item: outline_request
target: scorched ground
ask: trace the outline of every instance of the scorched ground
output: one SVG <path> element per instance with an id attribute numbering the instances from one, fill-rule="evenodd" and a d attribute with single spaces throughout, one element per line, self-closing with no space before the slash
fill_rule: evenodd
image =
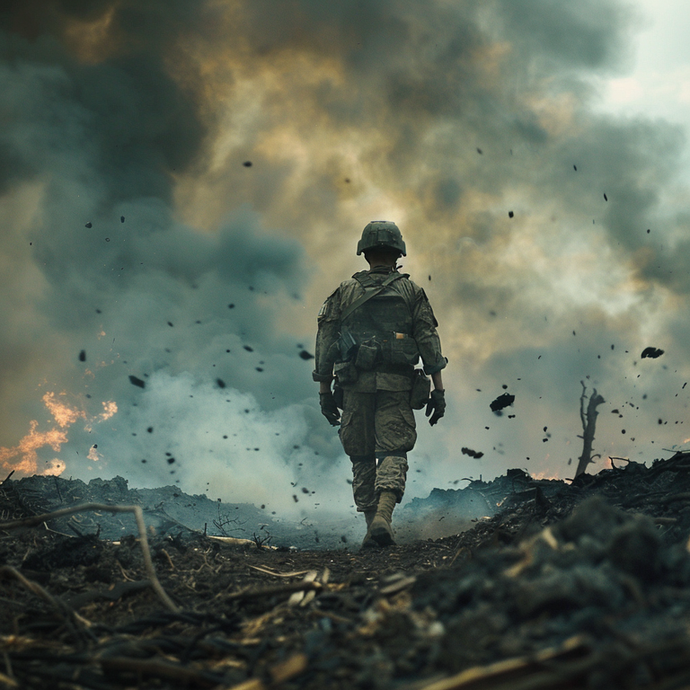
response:
<path id="1" fill-rule="evenodd" d="M 142 542 L 130 517 L 90 511 L 28 527 L 7 528 L 8 522 L 70 506 L 81 489 L 47 477 L 3 482 L 0 495 L 4 524 L 0 532 L 0 686 L 11 688 L 244 688 L 426 688 L 430 689 L 647 688 L 666 690 L 690 686 L 690 556 L 686 545 L 690 531 L 690 454 L 680 453 L 669 459 L 581 476 L 573 483 L 534 480 L 519 470 L 490 482 L 474 482 L 466 490 L 437 492 L 415 513 L 418 522 L 450 521 L 470 495 L 500 508 L 493 517 L 475 520 L 466 531 L 437 539 L 416 540 L 396 547 L 360 551 L 348 542 L 329 549 L 299 548 L 263 531 L 244 540 L 218 539 L 188 527 L 165 511 L 140 500 L 146 522 L 156 522 L 156 529 L 147 528 L 149 550 L 156 578 L 169 603 L 152 587 Z M 109 505 L 136 504 L 136 496 L 102 481 L 100 500 Z M 114 528 L 131 533 L 113 541 Z"/>

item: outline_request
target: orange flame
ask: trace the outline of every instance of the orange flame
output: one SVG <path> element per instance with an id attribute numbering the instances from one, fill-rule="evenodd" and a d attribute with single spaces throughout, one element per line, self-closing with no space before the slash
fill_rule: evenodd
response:
<path id="1" fill-rule="evenodd" d="M 95 445 L 90 448 L 87 458 L 95 462 L 99 460 L 101 456 L 98 452 Z"/>
<path id="2" fill-rule="evenodd" d="M 45 432 L 37 432 L 38 421 L 31 420 L 29 433 L 21 439 L 17 446 L 10 448 L 0 448 L 0 464 L 4 470 L 9 471 L 14 470 L 25 475 L 38 474 L 61 474 L 64 469 L 64 463 L 62 463 L 62 470 L 55 472 L 54 462 L 46 471 L 38 471 L 38 463 L 37 450 L 45 446 L 49 446 L 56 452 L 60 450 L 62 444 L 67 442 L 67 433 L 54 428 Z M 12 462 L 15 458 L 20 459 Z"/>
<path id="3" fill-rule="evenodd" d="M 544 471 L 540 472 L 531 474 L 532 479 L 539 480 L 561 480 L 558 472 L 554 473 L 551 473 Z"/>
<path id="4" fill-rule="evenodd" d="M 14 471 L 24 475 L 61 475 L 66 469 L 65 462 L 57 458 L 48 461 L 44 468 L 38 469 L 38 450 L 47 446 L 58 452 L 68 439 L 66 430 L 79 419 L 84 419 L 87 423 L 85 428 L 89 431 L 92 422 L 104 421 L 112 417 L 118 410 L 116 403 L 112 401 L 102 402 L 104 411 L 90 420 L 85 411 L 69 405 L 62 401 L 58 400 L 54 392 L 47 392 L 41 399 L 55 420 L 57 426 L 47 431 L 37 431 L 38 420 L 31 420 L 29 433 L 21 439 L 17 445 L 9 448 L 0 447 L 0 468 L 5 471 Z M 92 449 L 96 455 L 90 459 L 97 460 L 99 455 Z"/>
<path id="5" fill-rule="evenodd" d="M 42 399 L 44 403 L 54 418 L 58 425 L 62 428 L 71 426 L 78 418 L 86 419 L 86 413 L 82 410 L 75 409 L 71 408 L 65 404 L 60 402 L 55 399 L 55 393 L 51 392 L 47 392 Z"/>

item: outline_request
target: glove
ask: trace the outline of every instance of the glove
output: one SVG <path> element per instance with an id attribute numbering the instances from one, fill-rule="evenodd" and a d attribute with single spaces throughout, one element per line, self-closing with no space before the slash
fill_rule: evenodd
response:
<path id="1" fill-rule="evenodd" d="M 319 394 L 321 411 L 324 416 L 332 426 L 338 426 L 340 423 L 340 414 L 334 398 L 333 394 L 331 391 Z"/>
<path id="2" fill-rule="evenodd" d="M 431 391 L 430 397 L 427 403 L 425 414 L 428 418 L 431 415 L 428 423 L 433 426 L 444 416 L 446 407 L 444 392 L 444 390 L 434 389 L 436 390 Z"/>

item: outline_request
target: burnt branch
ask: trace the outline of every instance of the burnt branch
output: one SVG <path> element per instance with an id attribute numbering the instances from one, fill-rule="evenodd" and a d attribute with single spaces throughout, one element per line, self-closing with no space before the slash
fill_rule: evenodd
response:
<path id="1" fill-rule="evenodd" d="M 583 450 L 579 460 L 575 476 L 576 477 L 584 473 L 588 465 L 593 462 L 592 453 L 595 430 L 598 413 L 596 408 L 606 401 L 594 388 L 588 402 L 585 411 L 586 391 L 586 384 L 581 380 L 582 390 L 582 394 L 580 398 L 580 416 L 583 428 Z"/>
<path id="2" fill-rule="evenodd" d="M 151 586 L 168 609 L 175 612 L 179 610 L 169 597 L 158 580 L 152 560 L 144 521 L 143 512 L 140 506 L 117 506 L 94 503 L 90 503 L 82 505 L 58 510 L 53 512 L 12 521 L 0 523 L 0 530 L 7 530 L 22 527 L 36 526 L 50 520 L 85 511 L 101 511 L 115 513 L 129 512 L 134 514 L 138 528 L 140 544 L 142 549 L 145 567 L 148 574 Z"/>

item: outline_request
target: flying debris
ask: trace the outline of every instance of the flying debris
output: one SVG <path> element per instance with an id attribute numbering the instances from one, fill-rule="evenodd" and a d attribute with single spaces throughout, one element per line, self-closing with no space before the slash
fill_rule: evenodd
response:
<path id="1" fill-rule="evenodd" d="M 80 362 L 85 362 L 86 360 L 86 354 L 85 350 L 81 350 L 78 357 Z"/>
<path id="2" fill-rule="evenodd" d="M 145 381 L 133 375 L 129 375 L 129 379 L 131 383 L 132 384 L 143 389 L 144 387 L 145 389 Z"/>
<path id="3" fill-rule="evenodd" d="M 498 413 L 505 408 L 512 405 L 515 399 L 514 395 L 508 393 L 504 393 L 491 402 L 490 405 L 491 410 L 495 413 Z"/>
<path id="4" fill-rule="evenodd" d="M 511 209 L 511 211 L 509 211 L 508 216 L 509 214 L 509 218 L 513 218 L 514 217 L 514 213 Z"/>
<path id="5" fill-rule="evenodd" d="M 89 229 L 92 228 L 92 224 L 91 222 L 87 222 L 85 225 L 85 227 Z"/>
<path id="6" fill-rule="evenodd" d="M 576 172 L 577 170 L 577 166 L 575 165 L 573 165 L 573 168 Z"/>
<path id="7" fill-rule="evenodd" d="M 461 453 L 468 456 L 476 459 L 480 459 L 484 454 L 483 452 L 479 452 L 466 447 L 461 448 Z"/>
<path id="8" fill-rule="evenodd" d="M 608 201 L 608 197 L 607 197 L 606 193 L 603 194 L 605 201 Z"/>
<path id="9" fill-rule="evenodd" d="M 235 304 L 231 303 L 228 306 L 229 309 L 233 309 L 235 308 Z"/>
<path id="10" fill-rule="evenodd" d="M 641 358 L 651 358 L 655 359 L 659 357 L 664 354 L 664 350 L 652 347 L 648 347 L 643 350 L 641 354 Z"/>
<path id="11" fill-rule="evenodd" d="M 250 346 L 247 345 L 243 346 L 245 350 L 249 352 L 253 352 L 254 351 L 252 347 Z"/>
<path id="12" fill-rule="evenodd" d="M 481 155 L 483 152 L 481 148 L 477 148 L 477 153 Z"/>
<path id="13" fill-rule="evenodd" d="M 299 352 L 299 356 L 303 359 L 305 360 L 309 360 L 314 358 L 314 355 L 313 355 L 304 349 Z"/>
<path id="14" fill-rule="evenodd" d="M 243 164 L 243 166 L 248 168 L 251 167 L 252 167 L 253 163 L 250 161 L 245 161 Z"/>
<path id="15" fill-rule="evenodd" d="M 223 379 L 219 378 L 217 378 L 216 381 L 217 386 L 222 389 L 226 387 L 226 384 Z"/>
<path id="16" fill-rule="evenodd" d="M 122 224 L 123 223 L 125 222 L 125 216 L 121 216 L 120 220 Z"/>

